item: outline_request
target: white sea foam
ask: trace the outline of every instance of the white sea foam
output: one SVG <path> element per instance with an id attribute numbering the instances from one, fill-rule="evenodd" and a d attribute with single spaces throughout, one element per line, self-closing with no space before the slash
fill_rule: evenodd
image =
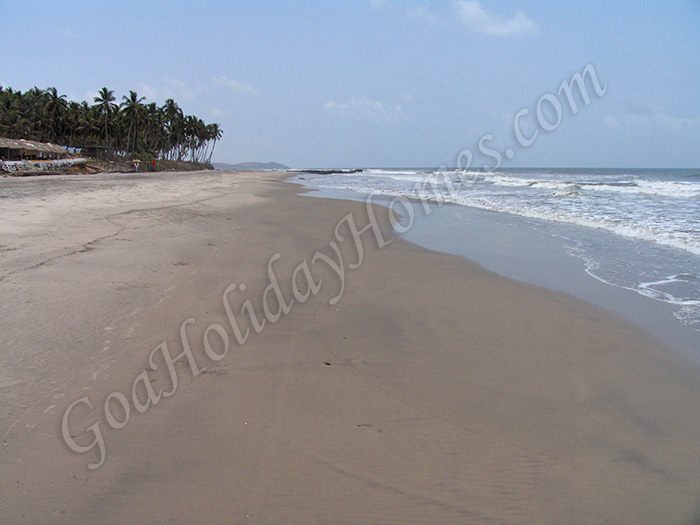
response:
<path id="1" fill-rule="evenodd" d="M 640 216 L 636 222 L 624 222 L 620 219 L 591 214 L 585 215 L 576 209 L 562 209 L 546 206 L 534 206 L 530 204 L 517 202 L 509 202 L 493 198 L 468 195 L 461 195 L 455 198 L 445 198 L 450 202 L 463 205 L 518 215 L 525 217 L 566 223 L 593 228 L 604 229 L 625 237 L 652 242 L 687 251 L 696 255 L 700 255 L 700 237 L 690 232 L 664 229 L 663 225 L 656 225 Z M 429 193 L 422 196 L 429 199 Z"/>
<path id="2" fill-rule="evenodd" d="M 588 210 L 575 207 L 564 209 L 518 201 L 508 201 L 490 196 L 480 196 L 476 194 L 465 194 L 451 195 L 447 192 L 435 195 L 433 185 L 426 186 L 426 191 L 415 191 L 416 187 L 404 188 L 378 187 L 371 185 L 352 185 L 346 184 L 341 186 L 335 185 L 324 185 L 323 187 L 339 189 L 361 193 L 372 193 L 382 195 L 411 197 L 450 203 L 517 215 L 530 218 L 567 223 L 587 227 L 606 230 L 628 238 L 652 242 L 678 249 L 685 250 L 700 257 L 700 231 L 685 231 L 681 229 L 668 229 L 669 223 L 656 224 L 648 217 L 641 216 L 627 222 L 617 217 L 593 214 Z M 422 178 L 410 179 L 405 177 L 406 182 L 422 182 Z M 565 197 L 572 196 L 571 192 L 554 196 Z"/>
<path id="3" fill-rule="evenodd" d="M 618 193 L 663 196 L 675 198 L 700 198 L 700 182 L 679 181 L 624 180 L 613 183 L 580 181 L 546 180 L 497 175 L 486 179 L 491 183 L 498 186 L 505 186 L 545 190 L 568 191 L 588 191 Z"/>
<path id="4" fill-rule="evenodd" d="M 473 170 L 400 170 L 372 169 L 359 173 L 314 177 L 309 181 L 312 186 L 349 190 L 359 193 L 412 197 L 438 202 L 446 202 L 543 221 L 537 224 L 571 228 L 584 227 L 580 235 L 590 239 L 586 242 L 571 242 L 570 254 L 584 260 L 587 273 L 600 281 L 634 291 L 642 295 L 678 306 L 676 316 L 686 325 L 700 326 L 700 185 L 700 176 L 693 172 L 661 170 L 642 171 L 548 170 L 515 170 L 496 172 Z"/>

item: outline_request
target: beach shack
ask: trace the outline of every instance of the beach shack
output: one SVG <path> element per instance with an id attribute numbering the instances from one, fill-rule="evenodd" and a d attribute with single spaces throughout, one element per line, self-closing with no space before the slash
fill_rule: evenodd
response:
<path id="1" fill-rule="evenodd" d="M 111 149 L 104 146 L 94 145 L 87 145 L 82 148 L 82 154 L 87 157 L 96 158 L 106 160 L 110 160 L 114 157 L 111 153 Z"/>
<path id="2" fill-rule="evenodd" d="M 61 169 L 74 163 L 77 159 L 71 159 L 66 149 L 54 144 L 44 143 L 22 139 L 10 139 L 0 137 L 0 173 L 28 173 L 40 171 Z"/>
<path id="3" fill-rule="evenodd" d="M 0 138 L 0 160 L 4 161 L 45 160 L 49 160 L 64 159 L 68 157 L 68 152 L 63 148 L 54 144 L 37 142 L 23 139 L 16 139 Z"/>

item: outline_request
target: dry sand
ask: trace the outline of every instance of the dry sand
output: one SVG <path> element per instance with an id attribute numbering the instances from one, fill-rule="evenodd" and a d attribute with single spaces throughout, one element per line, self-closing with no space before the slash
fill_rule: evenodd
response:
<path id="1" fill-rule="evenodd" d="M 0 521 L 9 523 L 144 522 L 270 523 L 321 522 L 689 523 L 700 516 L 700 373 L 635 326 L 569 297 L 504 279 L 460 258 L 427 251 L 398 239 L 379 250 L 372 229 L 361 235 L 364 260 L 356 270 L 348 267 L 358 256 L 345 223 L 340 242 L 333 230 L 351 211 L 359 229 L 369 221 L 364 203 L 303 197 L 277 173 L 199 173 L 150 176 L 78 176 L 29 181 L 1 180 L 0 216 Z M 268 261 L 278 252 L 273 269 L 287 301 L 293 298 L 291 274 L 304 260 L 320 290 L 238 345 L 221 300 L 229 284 L 246 284 L 227 296 L 242 330 L 251 325 L 239 311 L 249 298 L 260 321 L 265 317 L 261 295 L 269 284 Z M 174 385 L 158 350 L 152 355 L 160 370 L 153 371 L 148 357 L 165 341 L 173 357 L 182 352 L 180 325 L 191 317 L 185 331 L 199 366 L 208 368 L 194 377 L 186 358 L 176 362 L 177 390 L 139 414 L 132 400 L 132 385 L 145 368 L 154 393 L 173 391 Z M 66 408 L 86 395 L 93 408 L 78 403 L 68 417 L 70 439 L 87 446 L 95 436 L 88 428 L 98 421 L 105 443 L 104 463 L 96 470 L 87 467 L 101 458 L 97 447 L 83 455 L 70 450 L 61 432 Z M 217 363 L 208 358 L 203 345 L 205 329 L 217 323 L 229 333 L 229 353 Z M 119 390 L 132 410 L 123 429 L 110 428 L 103 409 L 106 397 Z M 342 278 L 317 253 L 339 260 L 331 243 L 336 242 L 343 259 L 345 289 L 336 305 Z M 392 238 L 385 208 L 375 208 L 384 239 Z M 211 351 L 222 352 L 221 338 L 210 328 Z M 297 274 L 297 294 L 305 294 L 303 272 Z M 115 419 L 125 417 L 112 396 Z M 268 315 L 279 307 L 270 299 Z M 143 382 L 136 393 L 145 400 Z"/>

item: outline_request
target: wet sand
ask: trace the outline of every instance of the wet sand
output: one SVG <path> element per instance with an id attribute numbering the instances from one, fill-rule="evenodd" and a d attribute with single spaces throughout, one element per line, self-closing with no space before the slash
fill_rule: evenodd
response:
<path id="1" fill-rule="evenodd" d="M 379 226 L 352 238 L 349 213 L 360 231 L 369 221 L 365 203 L 300 197 L 300 187 L 282 182 L 279 173 L 215 173 L 54 177 L 42 180 L 0 180 L 0 519 L 4 522 L 363 522 L 449 522 L 494 521 L 510 523 L 654 522 L 689 523 L 700 516 L 700 385 L 698 371 L 634 325 L 563 294 L 504 279 L 458 257 L 427 251 L 393 236 L 385 207 L 373 208 Z M 174 358 L 183 351 L 182 329 L 196 366 L 184 356 L 168 369 L 165 351 Z M 102 433 L 104 453 L 96 446 L 81 455 L 68 447 L 87 447 Z M 270 285 L 272 273 L 278 281 L 283 305 Z M 249 335 L 244 344 L 238 342 L 233 325 Z"/>

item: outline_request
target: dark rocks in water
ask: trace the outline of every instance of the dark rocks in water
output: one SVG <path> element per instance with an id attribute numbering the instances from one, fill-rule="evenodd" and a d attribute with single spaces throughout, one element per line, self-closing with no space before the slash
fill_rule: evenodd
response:
<path id="1" fill-rule="evenodd" d="M 290 169 L 286 166 L 276 162 L 268 162 L 264 163 L 260 162 L 247 162 L 243 163 L 234 164 L 222 163 L 211 163 L 218 170 L 249 170 L 253 171 L 258 170 L 285 170 Z"/>
<path id="2" fill-rule="evenodd" d="M 282 164 L 274 162 L 268 162 L 264 163 L 258 162 L 247 162 L 238 164 L 220 163 L 212 163 L 215 169 L 220 170 L 238 170 L 242 171 L 271 170 L 286 170 L 291 172 L 311 174 L 327 174 L 360 173 L 364 170 L 359 168 L 333 169 L 292 169 Z"/>
<path id="3" fill-rule="evenodd" d="M 327 174 L 360 173 L 364 170 L 358 168 L 356 169 L 301 169 L 289 170 L 292 171 L 310 174 Z"/>

